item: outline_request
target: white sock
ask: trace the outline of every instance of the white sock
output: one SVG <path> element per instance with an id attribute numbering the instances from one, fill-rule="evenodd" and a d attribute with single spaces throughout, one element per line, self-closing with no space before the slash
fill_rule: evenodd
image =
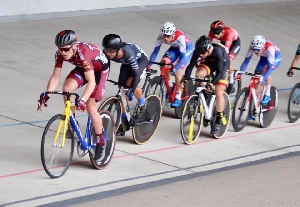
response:
<path id="1" fill-rule="evenodd" d="M 229 74 L 229 83 L 233 84 L 234 82 L 234 73 L 230 73 L 232 74 Z"/>
<path id="2" fill-rule="evenodd" d="M 271 96 L 270 95 L 270 93 L 271 85 L 266 85 L 266 90 L 265 95 Z"/>
<path id="3" fill-rule="evenodd" d="M 176 95 L 175 98 L 181 100 L 181 91 L 176 91 Z"/>

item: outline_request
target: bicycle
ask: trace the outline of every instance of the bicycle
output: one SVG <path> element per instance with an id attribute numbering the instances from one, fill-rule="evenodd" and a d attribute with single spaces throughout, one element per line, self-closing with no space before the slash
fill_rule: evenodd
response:
<path id="1" fill-rule="evenodd" d="M 160 76 L 156 76 L 152 78 L 146 90 L 146 95 L 151 94 L 156 94 L 161 100 L 162 110 L 164 110 L 166 106 L 167 108 L 171 108 L 170 103 L 174 102 L 177 89 L 175 83 L 172 91 L 168 83 L 166 72 L 172 70 L 174 67 L 174 65 L 161 62 L 150 62 L 153 64 L 159 65 L 161 68 L 161 72 Z M 178 107 L 174 108 L 176 116 L 181 119 L 184 103 L 187 99 L 188 99 L 189 95 L 193 93 L 194 89 L 194 87 L 193 82 L 189 81 L 183 90 L 181 97 L 181 101 L 183 101 L 183 103 Z M 170 67 L 165 67 L 168 66 Z"/>
<path id="2" fill-rule="evenodd" d="M 235 92 L 231 94 L 228 94 L 230 98 L 230 102 L 231 108 L 232 110 L 237 99 L 238 95 L 241 91 L 242 87 L 242 82 L 241 78 L 236 78 L 234 82 Z M 234 73 L 238 70 L 233 70 L 233 74 Z M 229 71 L 227 71 L 227 76 L 229 76 L 229 72 L 228 74 Z"/>
<path id="3" fill-rule="evenodd" d="M 202 126 L 206 127 L 210 125 L 213 127 L 215 123 L 216 117 L 216 108 L 215 110 L 216 103 L 216 99 L 215 90 L 208 92 L 206 91 L 205 86 L 200 85 L 205 81 L 207 86 L 210 81 L 209 75 L 207 77 L 203 79 L 195 78 L 188 78 L 188 80 L 192 80 L 198 83 L 195 90 L 195 94 L 190 96 L 185 103 L 182 115 L 180 122 L 180 128 L 181 134 L 183 141 L 187 144 L 191 144 L 195 142 L 199 136 Z M 230 100 L 228 94 L 225 92 L 223 92 L 223 96 L 225 100 L 224 116 L 221 119 L 221 125 L 220 129 L 218 133 L 213 135 L 215 138 L 219 138 L 223 137 L 227 130 L 229 125 L 231 113 Z"/>
<path id="4" fill-rule="evenodd" d="M 158 96 L 154 95 L 149 95 L 145 98 L 146 100 L 146 105 L 145 112 L 140 117 L 140 107 L 137 102 L 133 111 L 129 108 L 129 102 L 126 96 L 126 91 L 125 87 L 116 82 L 112 80 L 106 80 L 112 83 L 119 86 L 119 91 L 118 89 L 117 95 L 107 98 L 100 106 L 98 110 L 106 110 L 110 111 L 116 121 L 116 126 L 120 127 L 120 124 L 123 129 L 121 136 L 125 136 L 125 131 L 132 129 L 132 135 L 135 143 L 140 145 L 147 143 L 151 139 L 155 132 L 160 120 L 161 116 L 161 102 Z M 121 124 L 120 123 L 121 118 L 122 108 L 125 109 L 126 115 L 125 122 Z"/>
<path id="5" fill-rule="evenodd" d="M 288 103 L 288 108 L 287 112 L 289 120 L 292 123 L 296 122 L 299 119 L 300 115 L 300 82 L 299 82 L 295 84 L 290 93 Z M 300 70 L 300 68 L 296 67 L 292 67 L 291 69 L 293 69 Z M 293 108 L 294 107 L 296 108 Z"/>
<path id="6" fill-rule="evenodd" d="M 91 117 L 88 116 L 85 136 L 83 136 L 79 126 L 71 111 L 71 106 L 75 106 L 70 101 L 70 96 L 75 96 L 75 105 L 78 105 L 79 95 L 75 93 L 53 91 L 49 92 L 43 92 L 40 96 L 40 101 L 47 94 L 56 94 L 63 95 L 67 97 L 63 114 L 56 114 L 50 119 L 45 127 L 42 137 L 41 144 L 41 159 L 44 170 L 51 178 L 58 178 L 64 175 L 71 163 L 74 151 L 75 139 L 77 143 L 77 155 L 82 158 L 88 153 L 92 164 L 96 169 L 101 170 L 107 167 L 113 156 L 116 138 L 115 137 L 115 124 L 112 115 L 107 111 L 101 111 L 99 112 L 102 119 L 103 126 L 102 131 L 104 134 L 106 145 L 105 156 L 101 163 L 94 162 L 93 158 L 95 154 L 96 138 L 95 132 L 91 121 Z M 75 131 L 77 137 L 73 136 Z"/>
<path id="7" fill-rule="evenodd" d="M 255 121 L 255 117 L 259 116 L 259 121 L 260 127 L 265 128 L 269 126 L 273 120 L 275 116 L 278 106 L 278 92 L 274 86 L 271 86 L 270 93 L 271 99 L 268 104 L 265 105 L 261 104 L 261 102 L 265 93 L 266 88 L 265 84 L 259 97 L 257 96 L 258 92 L 256 88 L 256 84 L 261 83 L 263 76 L 258 73 L 259 72 L 252 73 L 241 71 L 236 71 L 236 74 L 243 74 L 251 76 L 250 82 L 249 86 L 242 89 L 238 96 L 233 109 L 232 121 L 233 127 L 236 132 L 240 131 L 244 128 L 248 121 L 252 116 Z"/>

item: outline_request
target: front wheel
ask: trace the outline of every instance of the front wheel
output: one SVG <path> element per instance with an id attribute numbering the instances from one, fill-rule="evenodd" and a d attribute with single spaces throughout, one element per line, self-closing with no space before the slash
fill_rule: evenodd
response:
<path id="1" fill-rule="evenodd" d="M 145 113 L 139 118 L 135 120 L 135 123 L 132 129 L 132 133 L 134 141 L 138 144 L 144 144 L 148 142 L 153 136 L 159 123 L 161 116 L 162 111 L 161 104 L 159 97 L 156 95 L 149 95 L 146 99 L 146 106 Z"/>
<path id="2" fill-rule="evenodd" d="M 215 139 L 216 138 L 220 138 L 223 137 L 227 130 L 231 119 L 231 110 L 230 99 L 227 93 L 224 92 L 223 94 L 225 106 L 224 109 L 224 115 L 221 119 L 221 125 L 219 130 L 217 134 L 214 134 Z"/>
<path id="3" fill-rule="evenodd" d="M 195 89 L 195 84 L 194 86 L 193 81 L 189 80 L 188 81 L 183 91 L 182 92 L 181 96 L 182 104 L 179 106 L 175 108 L 175 116 L 176 114 L 177 118 L 180 118 L 181 119 L 184 108 L 185 103 L 186 101 L 189 97 L 190 96 L 194 93 Z"/>
<path id="4" fill-rule="evenodd" d="M 161 102 L 161 106 L 163 111 L 166 106 L 166 90 L 167 90 L 163 80 L 161 76 L 155 76 L 155 77 L 151 79 L 147 85 L 147 88 L 145 92 L 145 97 L 149 97 L 148 96 L 153 94 L 158 96 Z"/>
<path id="5" fill-rule="evenodd" d="M 193 95 L 189 97 L 189 98 L 185 103 L 182 115 L 180 121 L 180 128 L 181 136 L 183 140 L 186 144 L 190 144 L 194 143 L 197 139 L 200 133 L 202 125 L 203 115 L 203 108 L 199 99 L 198 101 L 198 97 L 197 95 Z"/>
<path id="6" fill-rule="evenodd" d="M 241 91 L 242 84 L 242 80 L 240 79 L 236 80 L 235 79 L 234 86 L 235 90 L 232 94 L 228 94 L 230 99 L 231 108 L 232 110 L 234 106 L 239 94 Z"/>
<path id="7" fill-rule="evenodd" d="M 46 126 L 42 136 L 41 145 L 41 159 L 43 167 L 46 173 L 52 178 L 58 178 L 65 174 L 69 167 L 71 163 L 73 155 L 74 149 L 74 136 L 69 138 L 63 137 L 64 125 L 66 120 L 65 116 L 61 114 L 57 114 L 50 119 Z"/>
<path id="8" fill-rule="evenodd" d="M 288 102 L 288 108 L 287 112 L 288 116 L 290 122 L 293 123 L 299 119 L 300 115 L 300 83 L 297 83 L 293 88 L 290 93 L 290 94 Z"/>
<path id="9" fill-rule="evenodd" d="M 104 135 L 105 139 L 105 146 L 106 144 L 105 151 L 105 155 L 101 162 L 100 163 L 96 163 L 93 158 L 95 153 L 95 148 L 90 149 L 93 151 L 89 151 L 90 160 L 92 164 L 96 169 L 101 170 L 107 167 L 111 160 L 113 156 L 115 148 L 116 136 L 115 131 L 116 131 L 115 127 L 114 118 L 110 112 L 108 111 L 103 110 L 99 112 L 102 119 L 102 124 L 103 128 L 102 132 L 106 134 Z M 91 140 L 92 144 L 96 144 L 97 140 L 94 128 L 92 130 L 91 136 Z"/>
<path id="10" fill-rule="evenodd" d="M 232 119 L 232 123 L 233 127 L 236 132 L 241 131 L 246 125 L 248 121 L 249 116 L 251 112 L 251 98 L 248 98 L 249 94 L 250 91 L 248 87 L 244 87 L 246 88 L 243 88 L 237 98 L 233 108 Z"/>

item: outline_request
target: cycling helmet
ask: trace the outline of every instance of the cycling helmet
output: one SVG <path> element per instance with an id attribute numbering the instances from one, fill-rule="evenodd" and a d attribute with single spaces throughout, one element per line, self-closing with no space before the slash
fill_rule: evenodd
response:
<path id="1" fill-rule="evenodd" d="M 254 36 L 254 37 L 251 42 L 251 47 L 254 49 L 262 49 L 264 47 L 265 43 L 266 42 L 264 37 L 261 35 L 258 35 Z"/>
<path id="2" fill-rule="evenodd" d="M 207 52 L 211 46 L 211 44 L 210 39 L 206 36 L 204 35 L 202 36 L 196 41 L 195 46 L 195 50 L 199 53 Z"/>
<path id="3" fill-rule="evenodd" d="M 211 25 L 210 28 L 212 32 L 212 33 L 216 34 L 220 34 L 223 30 L 225 26 L 224 22 L 221 20 L 216 20 L 218 21 L 214 21 Z"/>
<path id="4" fill-rule="evenodd" d="M 172 35 L 174 34 L 176 30 L 175 25 L 171 22 L 168 22 L 164 23 L 164 24 L 161 29 L 162 34 L 167 35 Z"/>
<path id="5" fill-rule="evenodd" d="M 102 41 L 102 45 L 105 50 L 105 48 L 119 50 L 122 46 L 122 42 L 120 36 L 115 34 L 109 34 L 105 36 Z"/>
<path id="6" fill-rule="evenodd" d="M 55 43 L 57 47 L 63 47 L 68 45 L 72 45 L 74 43 L 78 40 L 77 36 L 73 30 L 63 30 L 57 34 L 55 39 Z"/>

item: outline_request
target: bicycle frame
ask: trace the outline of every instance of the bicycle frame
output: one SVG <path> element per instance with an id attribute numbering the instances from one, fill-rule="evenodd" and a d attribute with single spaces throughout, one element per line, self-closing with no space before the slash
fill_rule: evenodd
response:
<path id="1" fill-rule="evenodd" d="M 206 119 L 211 119 L 213 115 L 213 110 L 214 104 L 216 97 L 213 93 L 211 96 L 210 102 L 211 103 L 207 104 L 206 100 L 202 91 L 205 90 L 205 87 L 201 86 L 199 86 L 196 88 L 196 92 L 199 93 L 198 100 L 198 104 L 201 99 L 202 104 L 204 108 L 205 116 Z M 204 109 L 200 108 L 200 112 L 202 112 L 202 110 Z"/>

